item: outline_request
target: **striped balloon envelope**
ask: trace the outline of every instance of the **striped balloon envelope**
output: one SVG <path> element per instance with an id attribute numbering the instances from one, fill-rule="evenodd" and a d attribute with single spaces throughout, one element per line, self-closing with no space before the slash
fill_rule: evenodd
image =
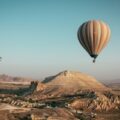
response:
<path id="1" fill-rule="evenodd" d="M 80 43 L 83 47 L 89 54 L 90 56 L 94 58 L 93 62 L 95 62 L 95 60 L 101 51 L 107 44 L 109 40 L 111 32 L 110 33 L 110 29 L 108 25 L 102 21 L 96 20 L 90 20 L 92 21 L 88 21 L 84 23 L 79 27 L 77 35 L 78 35 L 78 39 Z"/>

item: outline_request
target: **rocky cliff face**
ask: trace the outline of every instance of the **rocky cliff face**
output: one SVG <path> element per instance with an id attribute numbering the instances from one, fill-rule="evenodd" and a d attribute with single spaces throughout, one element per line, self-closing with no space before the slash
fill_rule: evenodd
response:
<path id="1" fill-rule="evenodd" d="M 42 91 L 46 89 L 48 87 L 46 85 L 39 82 L 38 83 L 36 89 L 36 91 Z"/>

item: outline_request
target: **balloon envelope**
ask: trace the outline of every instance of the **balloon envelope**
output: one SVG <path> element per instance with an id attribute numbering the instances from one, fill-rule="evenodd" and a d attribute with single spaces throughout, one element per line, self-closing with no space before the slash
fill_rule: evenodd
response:
<path id="1" fill-rule="evenodd" d="M 94 20 L 90 21 L 84 23 L 79 27 L 78 32 L 78 39 L 81 44 L 86 51 L 88 52 L 90 56 L 94 58 L 94 62 L 93 60 L 94 63 L 97 56 L 98 56 L 101 51 L 107 44 L 109 40 L 110 36 L 110 29 L 108 25 L 102 21 Z"/>

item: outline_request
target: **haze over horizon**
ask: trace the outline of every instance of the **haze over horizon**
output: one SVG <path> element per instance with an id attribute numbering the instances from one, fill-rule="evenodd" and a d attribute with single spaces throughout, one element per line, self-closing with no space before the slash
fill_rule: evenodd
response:
<path id="1" fill-rule="evenodd" d="M 78 71 L 89 74 L 99 80 L 106 80 L 119 79 L 120 77 L 119 70 L 120 72 L 120 55 L 119 53 L 120 49 L 119 44 L 120 46 L 120 21 L 120 16 L 118 15 L 120 10 L 120 0 L 109 0 L 104 1 L 104 0 L 99 1 L 93 0 L 91 2 L 88 0 L 74 0 L 76 1 L 68 0 L 62 0 L 58 1 L 54 0 L 22 0 L 18 1 L 14 0 L 0 0 L 0 17 L 1 15 L 0 24 L 0 56 L 4 58 L 0 64 L 0 74 L 6 74 L 14 76 L 31 77 L 37 79 L 43 78 L 57 73 L 65 70 Z M 77 31 L 79 27 L 82 23 L 92 19 L 99 19 L 105 21 L 110 26 L 111 32 L 111 36 L 109 44 L 107 46 L 101 53 L 98 57 L 95 64 L 93 64 L 92 59 L 81 46 L 78 41 L 77 35 Z"/>

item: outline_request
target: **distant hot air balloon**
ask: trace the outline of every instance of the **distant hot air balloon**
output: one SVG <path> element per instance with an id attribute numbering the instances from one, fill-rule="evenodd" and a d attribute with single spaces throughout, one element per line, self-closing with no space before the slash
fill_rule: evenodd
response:
<path id="1" fill-rule="evenodd" d="M 0 57 L 0 62 L 2 59 L 2 57 Z"/>
<path id="2" fill-rule="evenodd" d="M 85 50 L 89 53 L 90 56 L 94 58 L 93 62 L 95 62 L 95 60 L 101 51 L 107 44 L 109 40 L 110 36 L 110 30 L 109 26 L 102 21 L 96 20 L 92 20 L 84 23 L 79 27 L 77 35 L 78 35 L 78 39 L 81 44 Z"/>

